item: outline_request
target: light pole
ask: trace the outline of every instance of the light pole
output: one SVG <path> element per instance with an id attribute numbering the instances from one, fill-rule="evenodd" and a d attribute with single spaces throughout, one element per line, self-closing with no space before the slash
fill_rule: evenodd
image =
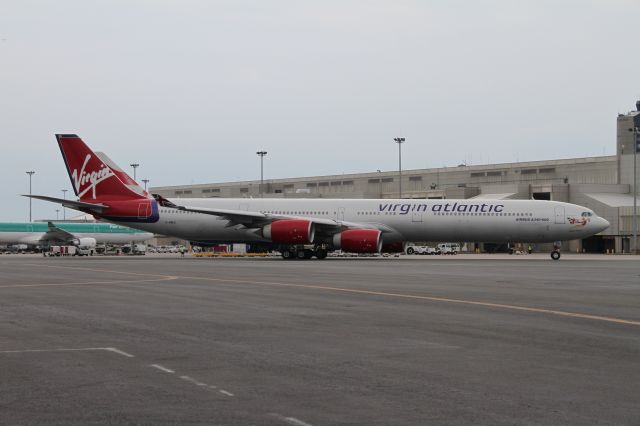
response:
<path id="1" fill-rule="evenodd" d="M 149 179 L 143 179 L 142 181 L 144 184 L 144 190 L 147 191 L 147 185 L 149 181 Z"/>
<path id="2" fill-rule="evenodd" d="M 66 220 L 66 208 L 63 204 L 63 220 Z M 62 191 L 63 195 L 63 199 L 66 200 L 66 192 L 69 190 L 65 189 L 60 190 Z"/>
<path id="3" fill-rule="evenodd" d="M 134 181 L 136 181 L 136 170 L 139 166 L 139 164 L 137 163 L 133 163 L 129 165 L 133 168 L 134 176 Z"/>
<path id="4" fill-rule="evenodd" d="M 260 194 L 260 198 L 263 198 L 263 179 L 264 175 L 263 174 L 263 162 L 264 156 L 268 155 L 267 154 L 267 151 L 261 150 L 256 152 L 257 155 L 260 156 L 261 172 L 259 192 Z"/>
<path id="5" fill-rule="evenodd" d="M 29 194 L 31 197 L 32 193 L 32 177 L 34 173 L 35 175 L 35 171 L 26 171 L 26 172 L 29 176 Z M 32 222 L 32 199 L 30 196 L 29 203 L 29 222 Z"/>
<path id="6" fill-rule="evenodd" d="M 399 154 L 399 198 L 402 198 L 402 165 L 401 161 L 402 157 L 401 152 L 401 144 L 405 142 L 405 138 L 403 137 L 397 137 L 393 140 L 398 144 Z"/>
<path id="7" fill-rule="evenodd" d="M 633 253 L 637 255 L 638 254 L 637 237 L 638 232 L 637 207 L 637 163 L 637 154 L 640 144 L 638 138 L 638 127 L 634 126 L 633 128 L 628 130 L 633 133 L 633 155 L 634 153 L 633 161 L 634 165 L 633 166 Z"/>

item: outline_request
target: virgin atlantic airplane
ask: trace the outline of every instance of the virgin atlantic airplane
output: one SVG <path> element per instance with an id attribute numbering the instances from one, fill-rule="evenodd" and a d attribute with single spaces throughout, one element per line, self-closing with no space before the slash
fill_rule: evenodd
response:
<path id="1" fill-rule="evenodd" d="M 220 243 L 257 243 L 268 244 L 279 250 L 284 259 L 325 258 L 328 251 L 337 250 L 358 253 L 401 252 L 406 242 L 442 241 L 489 242 L 550 242 L 586 238 L 607 228 L 610 223 L 587 208 L 563 202 L 532 200 L 477 200 L 341 199 L 249 199 L 195 198 L 166 199 L 157 195 L 150 195 L 104 154 L 94 152 L 75 134 L 58 134 L 57 138 L 75 193 L 80 198 L 76 201 L 37 195 L 31 197 L 61 204 L 93 215 L 102 220 L 151 232 L 190 240 Z M 555 249 L 550 255 L 555 260 L 560 258 L 560 252 Z"/>

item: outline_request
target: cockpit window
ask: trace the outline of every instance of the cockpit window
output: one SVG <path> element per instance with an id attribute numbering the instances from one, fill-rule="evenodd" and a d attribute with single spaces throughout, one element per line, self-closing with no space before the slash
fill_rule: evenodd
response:
<path id="1" fill-rule="evenodd" d="M 593 214 L 590 212 L 582 212 L 581 216 L 584 217 L 592 217 Z"/>

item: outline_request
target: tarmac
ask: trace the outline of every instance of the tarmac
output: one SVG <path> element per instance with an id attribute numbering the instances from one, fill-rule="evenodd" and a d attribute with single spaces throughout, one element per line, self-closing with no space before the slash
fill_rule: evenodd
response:
<path id="1" fill-rule="evenodd" d="M 177 255 L 152 255 L 137 257 L 49 258 L 34 255 L 1 255 L 0 268 L 0 424 L 205 424 L 228 425 L 515 425 L 567 425 L 640 424 L 640 265 L 639 257 L 567 255 L 555 262 L 546 255 L 514 256 L 404 256 L 400 258 L 310 260 L 181 258 Z"/>

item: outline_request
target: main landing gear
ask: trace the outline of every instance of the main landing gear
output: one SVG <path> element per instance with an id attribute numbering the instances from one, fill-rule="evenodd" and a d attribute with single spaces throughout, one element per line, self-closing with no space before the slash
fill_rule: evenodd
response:
<path id="1" fill-rule="evenodd" d="M 326 259 L 328 252 L 326 248 L 320 247 L 307 248 L 303 247 L 297 247 L 293 246 L 291 247 L 283 247 L 281 250 L 281 254 L 284 259 L 291 260 L 296 259 L 301 260 L 306 259 L 310 259 L 315 256 L 318 259 Z"/>

